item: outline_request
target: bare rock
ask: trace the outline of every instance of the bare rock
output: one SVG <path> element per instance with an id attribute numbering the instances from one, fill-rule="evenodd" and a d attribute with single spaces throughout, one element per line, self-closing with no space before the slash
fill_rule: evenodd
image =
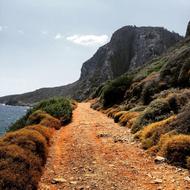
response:
<path id="1" fill-rule="evenodd" d="M 154 160 L 156 164 L 160 164 L 166 162 L 166 158 L 160 156 L 156 156 L 155 160 Z"/>
<path id="2" fill-rule="evenodd" d="M 189 37 L 190 35 L 190 21 L 189 21 L 186 32 L 186 37 Z"/>
<path id="3" fill-rule="evenodd" d="M 59 178 L 53 178 L 51 182 L 53 184 L 61 183 L 65 183 L 67 180 L 61 177 L 57 177 Z"/>

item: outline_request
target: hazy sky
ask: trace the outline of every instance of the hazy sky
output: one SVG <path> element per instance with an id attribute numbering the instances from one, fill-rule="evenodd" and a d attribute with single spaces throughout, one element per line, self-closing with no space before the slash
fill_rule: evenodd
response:
<path id="1" fill-rule="evenodd" d="M 168 29 L 184 35 L 187 23 L 190 19 L 190 0 L 98 0 L 0 0 L 0 96 L 4 95 L 27 92 L 42 87 L 49 87 L 62 85 L 73 82 L 79 78 L 80 74 L 80 70 L 82 63 L 91 57 L 99 47 L 106 43 L 110 38 L 112 33 L 121 27 L 126 25 L 149 26 L 163 26 Z"/>

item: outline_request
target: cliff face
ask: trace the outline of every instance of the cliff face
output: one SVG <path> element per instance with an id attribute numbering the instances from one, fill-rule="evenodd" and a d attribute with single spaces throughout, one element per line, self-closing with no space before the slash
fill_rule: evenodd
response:
<path id="1" fill-rule="evenodd" d="M 82 100 L 88 97 L 97 86 L 106 81 L 117 77 L 129 70 L 133 70 L 133 69 L 142 65 L 146 62 L 155 57 L 160 55 L 164 52 L 170 47 L 182 39 L 182 37 L 175 33 L 170 32 L 163 28 L 157 27 L 145 27 L 125 26 L 114 33 L 109 43 L 98 49 L 94 56 L 83 64 L 81 71 L 81 75 L 79 80 L 72 84 L 60 87 L 52 88 L 46 88 L 25 94 L 0 98 L 0 103 L 9 103 L 30 104 L 40 100 L 46 98 L 54 96 L 69 96 L 79 100 Z"/>
<path id="2" fill-rule="evenodd" d="M 186 32 L 186 37 L 189 37 L 190 35 L 190 22 L 189 20 L 188 26 Z"/>
<path id="3" fill-rule="evenodd" d="M 113 79 L 123 74 L 127 71 L 138 67 L 142 65 L 151 59 L 155 57 L 160 55 L 177 42 L 183 38 L 176 33 L 172 33 L 163 28 L 157 27 L 141 27 L 127 26 L 120 29 L 114 33 L 110 41 L 111 42 L 100 48 L 92 58 L 83 64 L 81 71 L 81 76 L 79 80 L 81 84 L 81 88 L 83 89 L 83 94 L 80 93 L 80 99 L 83 99 L 88 94 L 92 92 L 93 87 L 96 87 L 107 80 Z"/>

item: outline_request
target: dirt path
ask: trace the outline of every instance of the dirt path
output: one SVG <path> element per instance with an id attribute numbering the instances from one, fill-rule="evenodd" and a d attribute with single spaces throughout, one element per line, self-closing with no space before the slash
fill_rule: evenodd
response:
<path id="1" fill-rule="evenodd" d="M 147 155 L 144 151 L 140 149 L 136 143 L 132 142 L 131 136 L 128 130 L 114 123 L 112 119 L 107 118 L 106 116 L 99 112 L 92 110 L 89 103 L 80 103 L 74 113 L 72 123 L 58 131 L 53 138 L 52 145 L 50 149 L 49 157 L 42 177 L 39 186 L 39 190 L 87 190 L 85 189 L 94 190 L 169 190 L 183 190 L 190 189 L 190 183 L 188 180 L 188 171 L 170 166 L 166 164 L 155 164 L 152 158 Z"/>

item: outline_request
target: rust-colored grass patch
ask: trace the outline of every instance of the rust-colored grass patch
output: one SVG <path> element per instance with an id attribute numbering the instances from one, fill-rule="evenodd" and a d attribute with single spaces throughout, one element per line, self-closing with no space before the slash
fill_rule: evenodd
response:
<path id="1" fill-rule="evenodd" d="M 153 123 L 145 127 L 141 130 L 139 134 L 139 138 L 142 142 L 142 147 L 146 149 L 147 149 L 155 145 L 159 142 L 160 136 L 166 133 L 171 129 L 167 127 L 167 126 L 176 119 L 176 116 L 172 116 L 168 118 L 158 122 Z"/>
<path id="2" fill-rule="evenodd" d="M 186 135 L 181 134 L 177 135 L 167 136 L 162 144 L 161 148 L 159 152 L 162 155 L 166 158 L 167 158 L 168 162 L 177 165 L 183 166 L 183 167 L 187 166 L 187 159 L 189 159 L 190 153 L 190 135 Z"/>
<path id="3" fill-rule="evenodd" d="M 50 138 L 51 138 L 53 134 L 55 129 L 46 127 L 47 126 L 39 125 L 33 125 L 25 127 L 25 129 L 28 129 L 37 131 L 46 138 L 46 139 L 49 145 Z"/>
<path id="4" fill-rule="evenodd" d="M 50 128 L 54 128 L 58 130 L 59 129 L 61 128 L 61 124 L 59 120 L 54 117 L 53 117 L 45 112 L 40 110 L 35 111 L 33 114 L 32 113 L 29 117 L 27 121 L 27 124 L 30 125 L 39 124 Z"/>
<path id="5" fill-rule="evenodd" d="M 114 114 L 114 120 L 117 124 L 119 121 L 120 117 L 126 113 L 126 111 L 120 111 Z"/>
<path id="6" fill-rule="evenodd" d="M 130 127 L 131 125 L 134 121 L 139 115 L 139 112 L 126 112 L 126 113 L 122 115 L 119 119 L 119 124 L 123 126 L 127 126 L 125 125 L 130 124 L 126 127 Z"/>
<path id="7" fill-rule="evenodd" d="M 47 156 L 47 142 L 44 136 L 41 135 L 38 131 L 27 129 L 21 129 L 21 130 L 14 132 L 7 133 L 1 140 L 5 145 L 17 145 L 22 148 L 28 151 L 30 151 L 35 155 L 39 157 L 40 160 L 41 158 L 42 164 L 46 164 L 45 163 Z"/>
<path id="8" fill-rule="evenodd" d="M 29 151 L 23 149 L 17 145 L 10 145 L 2 146 L 1 144 L 0 149 L 0 189 L 5 190 L 13 189 L 16 190 L 22 190 L 37 189 L 37 185 L 42 171 L 41 162 L 39 158 L 34 155 Z"/>

